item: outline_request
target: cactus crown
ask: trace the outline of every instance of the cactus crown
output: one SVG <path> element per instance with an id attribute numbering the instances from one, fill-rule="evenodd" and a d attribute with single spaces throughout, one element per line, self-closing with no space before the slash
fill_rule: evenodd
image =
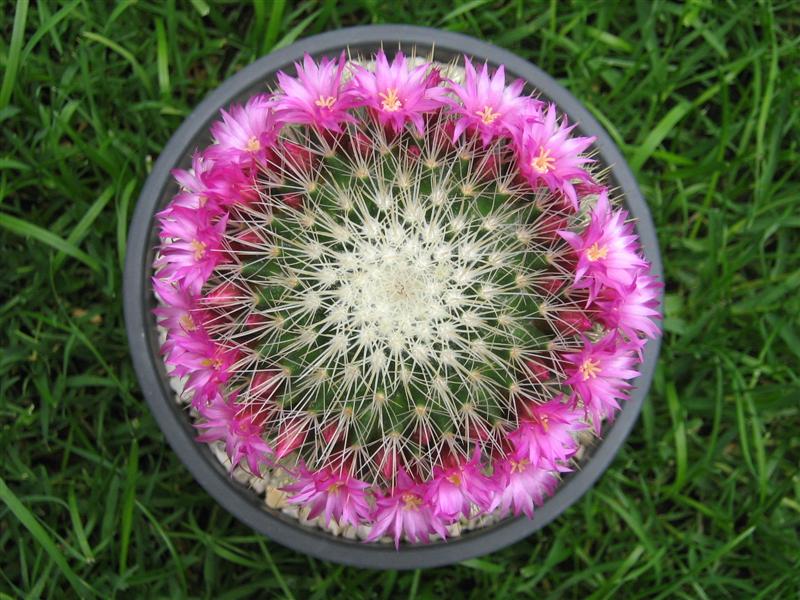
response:
<path id="1" fill-rule="evenodd" d="M 466 459 L 477 443 L 500 452 L 505 433 L 518 428 L 517 396 L 544 401 L 554 394 L 549 385 L 530 376 L 525 361 L 537 360 L 558 374 L 553 352 L 576 348 L 558 324 L 562 312 L 581 308 L 585 301 L 565 292 L 572 273 L 562 263 L 570 248 L 554 231 L 554 222 L 566 224 L 568 215 L 543 193 L 515 180 L 516 167 L 498 140 L 485 147 L 473 137 L 452 142 L 448 127 L 455 117 L 446 113 L 429 120 L 422 140 L 408 130 L 392 136 L 357 112 L 357 123 L 347 124 L 344 139 L 359 141 L 355 148 L 305 127 L 292 130 L 285 146 L 277 145 L 272 167 L 258 176 L 259 199 L 231 212 L 222 248 L 235 259 L 219 268 L 209 283 L 236 288 L 229 300 L 212 301 L 216 310 L 236 318 L 220 320 L 209 331 L 242 351 L 231 386 L 242 386 L 237 400 L 265 412 L 267 428 L 292 434 L 286 423 L 306 421 L 310 434 L 298 452 L 311 468 L 343 460 L 361 480 L 392 485 L 380 473 L 397 454 L 421 474 L 429 477 L 445 455 Z M 262 391 L 251 384 L 259 371 L 280 371 L 280 390 L 265 404 Z"/>

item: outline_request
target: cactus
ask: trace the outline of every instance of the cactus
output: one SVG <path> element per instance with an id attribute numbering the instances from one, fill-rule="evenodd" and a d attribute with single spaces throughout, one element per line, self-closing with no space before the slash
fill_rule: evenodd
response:
<path id="1" fill-rule="evenodd" d="M 305 58 L 294 78 L 280 72 L 277 90 L 225 111 L 211 130 L 216 142 L 194 158 L 192 171 L 175 171 L 182 190 L 160 215 L 162 239 L 153 286 L 162 304 L 155 313 L 169 334 L 162 350 L 174 376 L 187 377 L 187 395 L 200 416 L 201 441 L 225 440 L 232 467 L 240 463 L 254 472 L 282 467 L 294 477 L 289 500 L 344 523 L 371 525 L 370 541 L 388 530 L 411 541 L 423 541 L 457 519 L 499 509 L 529 514 L 555 486 L 578 448 L 576 432 L 612 418 L 636 371 L 644 336 L 656 336 L 658 282 L 652 279 L 625 211 L 614 208 L 586 151 L 593 139 L 570 136 L 572 129 L 553 107 L 522 93 L 522 81 L 506 85 L 503 67 L 492 74 L 465 58 L 460 82 L 443 77 L 441 67 L 424 61 L 413 68 L 401 53 L 391 62 L 379 51 L 373 62 Z"/>

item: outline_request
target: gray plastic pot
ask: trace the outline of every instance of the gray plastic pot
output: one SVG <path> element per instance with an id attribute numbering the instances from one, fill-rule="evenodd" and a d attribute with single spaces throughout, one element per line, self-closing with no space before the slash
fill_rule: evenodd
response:
<path id="1" fill-rule="evenodd" d="M 634 390 L 613 423 L 606 427 L 602 440 L 590 449 L 590 455 L 580 469 L 568 475 L 552 497 L 536 510 L 534 518 L 511 518 L 451 540 L 423 545 L 402 545 L 398 552 L 394 546 L 347 540 L 320 530 L 301 526 L 297 520 L 266 507 L 264 500 L 247 487 L 233 480 L 205 444 L 196 443 L 194 430 L 185 411 L 176 403 L 160 353 L 156 323 L 152 312 L 155 302 L 150 282 L 154 252 L 157 241 L 154 216 L 178 190 L 169 170 L 189 167 L 192 152 L 209 144 L 208 126 L 219 116 L 219 109 L 265 89 L 279 70 L 287 70 L 307 52 L 315 57 L 337 55 L 344 47 L 356 52 L 370 53 L 383 46 L 388 52 L 398 48 L 425 56 L 432 47 L 435 61 L 446 62 L 465 54 L 492 66 L 505 65 L 509 78 L 521 77 L 579 124 L 575 134 L 596 136 L 597 160 L 610 167 L 610 185 L 619 188 L 633 217 L 645 253 L 656 276 L 663 276 L 656 236 L 649 211 L 626 162 L 606 132 L 577 99 L 542 70 L 506 50 L 464 35 L 422 27 L 390 25 L 355 27 L 310 37 L 263 57 L 225 81 L 201 102 L 166 144 L 141 193 L 130 228 L 124 277 L 124 312 L 133 361 L 144 396 L 170 445 L 203 488 L 240 521 L 283 545 L 321 559 L 368 568 L 403 569 L 440 566 L 483 555 L 514 543 L 548 524 L 582 496 L 609 465 L 634 424 L 650 384 L 659 351 L 659 340 L 648 341 Z"/>

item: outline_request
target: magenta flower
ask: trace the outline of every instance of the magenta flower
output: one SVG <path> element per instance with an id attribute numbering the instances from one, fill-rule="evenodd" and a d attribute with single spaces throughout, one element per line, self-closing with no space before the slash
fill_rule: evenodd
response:
<path id="1" fill-rule="evenodd" d="M 579 448 L 574 436 L 576 432 L 586 428 L 583 412 L 563 402 L 561 396 L 542 404 L 526 403 L 525 408 L 526 417 L 521 422 L 519 428 L 508 436 L 512 443 L 517 456 L 527 458 L 533 466 L 553 471 L 568 471 L 566 464 Z"/>
<path id="2" fill-rule="evenodd" d="M 520 95 L 524 86 L 524 80 L 518 79 L 508 86 L 505 85 L 505 72 L 502 64 L 490 78 L 486 62 L 478 74 L 470 59 L 465 56 L 465 79 L 464 86 L 452 83 L 449 88 L 457 97 L 459 101 L 449 100 L 454 112 L 461 115 L 455 125 L 453 140 L 458 139 L 465 130 L 475 131 L 480 135 L 484 146 L 495 138 L 514 135 L 518 133 L 523 124 L 525 116 L 529 114 L 532 100 Z"/>
<path id="3" fill-rule="evenodd" d="M 431 533 L 436 532 L 444 539 L 447 533 L 441 518 L 435 515 L 425 499 L 426 491 L 425 487 L 414 482 L 402 468 L 397 473 L 397 483 L 391 496 L 378 498 L 375 516 L 375 523 L 366 541 L 374 541 L 390 530 L 394 538 L 396 548 L 399 548 L 399 542 L 404 533 L 411 542 L 427 542 Z"/>
<path id="4" fill-rule="evenodd" d="M 168 215 L 161 216 L 161 233 L 162 243 L 159 256 L 154 264 L 158 271 L 158 277 L 164 280 L 181 282 L 184 288 L 193 294 L 199 295 L 203 284 L 207 281 L 215 267 L 223 261 L 224 253 L 220 251 L 221 241 L 227 221 L 227 213 L 213 221 L 213 216 L 207 209 L 192 210 L 182 207 L 173 207 Z"/>
<path id="5" fill-rule="evenodd" d="M 181 285 L 175 282 L 168 282 L 153 276 L 152 281 L 154 291 L 161 303 L 153 312 L 157 316 L 159 325 L 167 329 L 170 336 L 181 335 L 192 335 L 203 331 L 203 326 L 207 317 L 206 313 L 198 307 L 198 297 Z"/>
<path id="6" fill-rule="evenodd" d="M 211 340 L 206 334 L 176 338 L 171 352 L 166 360 L 167 364 L 173 367 L 170 375 L 177 377 L 183 377 L 188 376 L 185 386 L 186 391 L 193 392 L 192 402 L 195 407 L 201 408 L 219 392 L 220 385 L 228 380 L 231 375 L 231 367 L 236 363 L 240 356 L 240 350 L 233 348 L 227 348 Z"/>
<path id="7" fill-rule="evenodd" d="M 284 490 L 291 493 L 288 502 L 310 507 L 308 518 L 313 519 L 324 512 L 326 525 L 333 519 L 341 523 L 348 523 L 356 527 L 370 516 L 370 510 L 365 491 L 370 485 L 349 475 L 326 468 L 311 472 L 301 463 L 299 467 L 295 483 L 285 486 Z"/>
<path id="8" fill-rule="evenodd" d="M 244 106 L 238 105 L 231 106 L 230 111 L 221 110 L 222 120 L 211 125 L 211 133 L 216 143 L 208 148 L 207 155 L 211 159 L 241 167 L 247 167 L 257 164 L 263 164 L 270 153 L 271 148 L 277 137 L 278 131 L 271 107 L 271 99 L 263 93 L 249 99 Z"/>
<path id="9" fill-rule="evenodd" d="M 399 51 L 390 65 L 382 49 L 376 55 L 374 72 L 361 66 L 355 66 L 350 88 L 362 104 L 373 110 L 382 126 L 389 125 L 395 133 L 399 133 L 409 120 L 421 136 L 424 132 L 424 114 L 436 110 L 447 101 L 447 90 L 438 85 L 438 77 L 429 76 L 430 64 L 425 63 L 409 71 L 405 55 Z"/>
<path id="10" fill-rule="evenodd" d="M 636 338 L 640 332 L 650 338 L 658 337 L 660 330 L 659 326 L 653 319 L 660 319 L 658 296 L 663 284 L 651 275 L 643 273 L 634 276 L 634 280 L 627 286 L 621 285 L 617 288 L 607 287 L 602 290 L 595 302 L 595 306 L 599 308 L 599 317 L 608 329 L 618 329 L 630 339 Z"/>
<path id="11" fill-rule="evenodd" d="M 227 454 L 231 461 L 230 470 L 242 463 L 247 465 L 254 475 L 260 472 L 260 465 L 272 451 L 262 437 L 263 431 L 263 417 L 248 410 L 246 406 L 240 406 L 235 403 L 236 394 L 232 394 L 227 402 L 220 396 L 215 396 L 212 402 L 201 411 L 204 420 L 194 426 L 204 431 L 197 437 L 198 441 L 209 443 L 218 440 L 224 440 Z"/>
<path id="12" fill-rule="evenodd" d="M 341 79 L 346 63 L 344 50 L 337 61 L 323 58 L 318 65 L 307 53 L 304 58 L 303 64 L 295 63 L 297 77 L 293 78 L 280 71 L 277 76 L 279 85 L 283 93 L 274 96 L 274 108 L 276 119 L 281 123 L 312 125 L 319 130 L 342 131 L 341 124 L 355 122 L 355 118 L 346 111 L 357 104 L 353 91 L 342 87 Z"/>
<path id="13" fill-rule="evenodd" d="M 427 485 L 426 500 L 433 510 L 433 514 L 450 522 L 462 515 L 469 517 L 471 513 L 471 507 L 474 503 L 482 512 L 489 506 L 496 489 L 493 481 L 481 473 L 482 467 L 480 460 L 480 450 L 477 446 L 471 460 L 462 464 L 446 467 L 435 467 L 433 480 Z"/>
<path id="14" fill-rule="evenodd" d="M 648 269 L 648 263 L 639 256 L 637 237 L 632 223 L 626 223 L 627 210 L 611 210 L 606 190 L 599 195 L 598 200 L 591 213 L 591 222 L 582 235 L 566 231 L 558 231 L 559 235 L 567 241 L 578 256 L 575 280 L 576 287 L 589 287 L 591 302 L 604 286 L 614 287 L 620 291 L 630 287 L 637 275 Z M 584 276 L 588 280 L 583 283 Z"/>
<path id="15" fill-rule="evenodd" d="M 493 477 L 499 484 L 502 491 L 496 495 L 489 512 L 499 508 L 503 516 L 513 509 L 515 517 L 522 513 L 533 519 L 534 506 L 543 504 L 545 497 L 553 494 L 559 480 L 553 472 L 536 466 L 527 458 L 515 453 L 493 463 L 495 472 Z"/>
<path id="16" fill-rule="evenodd" d="M 627 397 L 627 390 L 632 386 L 626 381 L 639 376 L 634 367 L 637 361 L 635 354 L 640 346 L 635 342 L 626 342 L 613 330 L 595 344 L 584 337 L 584 347 L 579 353 L 565 354 L 564 358 L 567 362 L 566 373 L 568 377 L 565 383 L 571 385 L 577 396 L 581 398 L 585 410 L 591 417 L 595 432 L 599 435 L 603 419 L 613 420 L 614 414 L 620 407 L 617 400 Z"/>
<path id="17" fill-rule="evenodd" d="M 517 137 L 518 167 L 521 173 L 534 188 L 544 184 L 553 192 L 561 192 L 570 202 L 575 210 L 578 211 L 578 201 L 573 181 L 591 181 L 591 176 L 582 166 L 593 161 L 580 155 L 594 142 L 595 137 L 568 137 L 575 125 L 569 126 L 565 117 L 557 124 L 555 104 L 550 104 L 540 122 L 535 121 L 526 123 L 520 136 Z"/>
<path id="18" fill-rule="evenodd" d="M 228 205 L 248 202 L 256 197 L 255 184 L 252 178 L 247 176 L 239 166 L 221 163 L 211 159 L 205 154 L 197 152 L 193 156 L 191 170 L 173 169 L 172 174 L 183 189 L 173 199 L 167 209 L 156 215 L 162 217 L 168 216 L 176 206 L 194 210 L 205 208 L 211 214 L 221 214 Z"/>

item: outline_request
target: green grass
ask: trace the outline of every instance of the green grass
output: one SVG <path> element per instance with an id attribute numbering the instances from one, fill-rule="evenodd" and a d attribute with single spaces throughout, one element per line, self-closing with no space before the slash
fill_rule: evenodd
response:
<path id="1" fill-rule="evenodd" d="M 497 1 L 381 2 L 377 0 L 269 3 L 48 1 L 8 1 L 0 21 L 0 410 L 0 598 L 15 597 L 391 598 L 504 597 L 795 598 L 800 594 L 800 181 L 800 11 L 794 2 L 563 2 Z M 632 436 L 597 486 L 546 530 L 496 554 L 444 569 L 377 574 L 308 559 L 254 534 L 225 513 L 202 491 L 172 453 L 143 402 L 127 353 L 121 309 L 121 274 L 128 223 L 137 195 L 158 152 L 194 105 L 219 82 L 260 55 L 303 36 L 343 26 L 378 22 L 408 22 L 461 31 L 509 48 L 550 71 L 591 108 L 620 146 L 637 173 L 658 227 L 667 277 L 664 349 L 652 392 Z"/>

